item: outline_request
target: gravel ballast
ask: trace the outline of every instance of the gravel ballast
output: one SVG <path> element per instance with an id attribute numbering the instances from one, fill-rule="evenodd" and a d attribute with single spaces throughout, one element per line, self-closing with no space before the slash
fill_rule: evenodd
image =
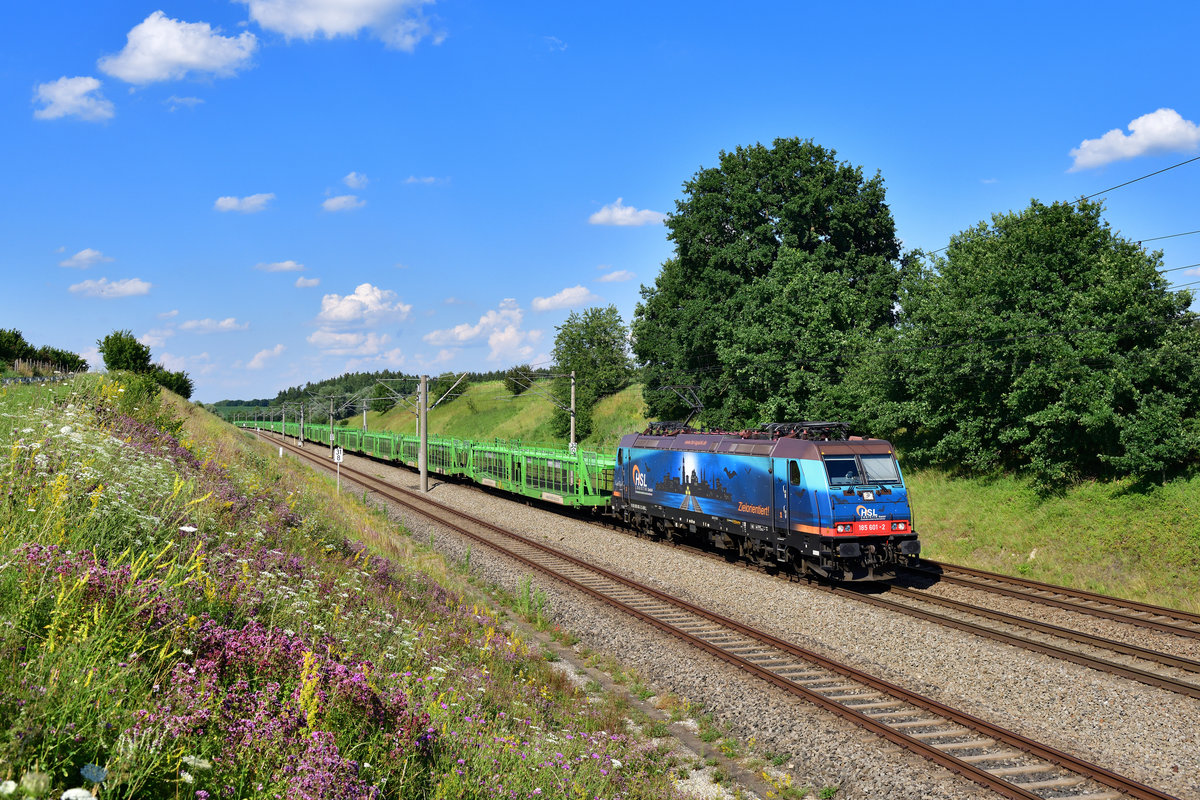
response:
<path id="1" fill-rule="evenodd" d="M 771 633 L 1039 741 L 1070 752 L 1181 798 L 1200 797 L 1200 701 L 1160 690 L 811 589 L 805 585 L 624 534 L 431 476 L 431 497 L 446 505 L 458 508 Z M 639 670 L 657 691 L 669 691 L 701 704 L 743 740 L 755 738 L 760 748 L 789 754 L 797 784 L 840 787 L 837 798 L 944 798 L 995 797 L 981 788 L 665 635 L 537 574 L 532 581 L 546 592 L 555 621 L 580 637 L 581 642 Z M 523 568 L 475 543 L 470 566 L 485 579 L 513 591 L 527 575 Z M 451 559 L 462 560 L 469 544 L 423 519 L 393 507 L 395 516 L 423 541 L 433 533 L 436 547 Z M 415 473 L 346 454 L 347 464 L 405 488 L 417 488 Z M 1072 624 L 1056 611 L 1056 624 Z M 1152 636 L 1143 646 L 1156 646 Z"/>

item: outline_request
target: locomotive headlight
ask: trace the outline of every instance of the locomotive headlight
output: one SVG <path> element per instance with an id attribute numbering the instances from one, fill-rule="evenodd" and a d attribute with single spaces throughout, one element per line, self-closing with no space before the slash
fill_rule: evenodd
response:
<path id="1" fill-rule="evenodd" d="M 907 530 L 907 522 L 903 521 L 898 521 L 896 522 L 892 522 L 891 527 L 892 530 L 900 530 L 902 531 Z"/>
<path id="2" fill-rule="evenodd" d="M 862 496 L 864 500 L 868 501 L 872 501 L 875 499 L 875 495 L 873 491 L 868 490 L 863 492 Z"/>

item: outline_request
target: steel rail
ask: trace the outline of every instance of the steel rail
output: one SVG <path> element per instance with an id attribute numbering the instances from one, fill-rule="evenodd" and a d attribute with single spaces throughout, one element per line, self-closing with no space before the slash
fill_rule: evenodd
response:
<path id="1" fill-rule="evenodd" d="M 627 613 L 694 646 L 859 725 L 1007 797 L 1028 800 L 1040 797 L 1029 790 L 902 732 L 856 709 L 801 686 L 789 679 L 620 600 L 499 543 L 448 520 L 445 515 L 454 515 L 534 550 L 594 574 L 814 664 L 972 730 L 1140 800 L 1174 800 L 1172 796 L 1061 751 L 942 704 L 711 611 L 704 609 L 495 525 L 355 470 L 342 466 L 349 479 L 463 535 L 487 545 L 548 576 Z M 328 469 L 325 459 L 289 446 L 292 451 Z M 432 511 L 420 507 L 412 498 L 436 510 Z"/>
<path id="2" fill-rule="evenodd" d="M 935 568 L 909 568 L 918 574 L 936 577 L 939 582 L 948 583 L 1060 608 L 1088 615 L 1192 638 L 1200 638 L 1200 616 L 1189 612 L 1151 605 L 1069 588 L 953 565 L 927 562 Z M 1137 615 L 1142 614 L 1177 620 L 1182 624 L 1161 622 Z M 1086 603 L 1097 603 L 1119 609 L 1127 609 L 1130 613 L 1099 608 Z M 1076 601 L 1059 599 L 1048 594 L 1077 599 Z M 949 572 L 956 572 L 967 577 L 960 577 Z"/>

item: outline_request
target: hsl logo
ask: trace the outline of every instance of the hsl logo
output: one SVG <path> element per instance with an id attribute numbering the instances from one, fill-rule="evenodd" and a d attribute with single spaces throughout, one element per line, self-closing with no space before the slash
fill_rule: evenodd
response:
<path id="1" fill-rule="evenodd" d="M 856 512 L 859 518 L 864 519 L 878 519 L 882 517 L 880 515 L 875 509 L 867 507 L 863 505 L 856 506 Z"/>
<path id="2" fill-rule="evenodd" d="M 648 489 L 646 478 L 637 465 L 635 464 L 632 470 L 632 475 L 635 488 L 644 490 Z"/>

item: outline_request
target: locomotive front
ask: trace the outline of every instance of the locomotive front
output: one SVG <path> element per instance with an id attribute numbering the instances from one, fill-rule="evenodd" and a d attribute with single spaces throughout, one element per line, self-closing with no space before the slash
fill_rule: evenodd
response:
<path id="1" fill-rule="evenodd" d="M 893 576 L 897 567 L 920 554 L 904 481 L 889 442 L 848 436 L 843 423 L 808 422 L 769 425 L 757 430 L 734 433 L 681 430 L 649 431 L 624 437 L 617 458 L 611 507 L 629 523 L 655 537 L 696 539 L 756 563 L 837 580 L 872 580 Z"/>

